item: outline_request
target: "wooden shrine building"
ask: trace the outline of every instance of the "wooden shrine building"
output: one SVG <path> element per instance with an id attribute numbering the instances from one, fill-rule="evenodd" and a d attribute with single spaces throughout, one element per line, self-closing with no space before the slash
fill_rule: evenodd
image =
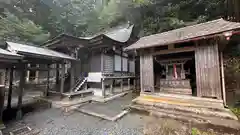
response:
<path id="1" fill-rule="evenodd" d="M 133 32 L 134 25 L 126 24 L 95 35 L 91 37 L 75 37 L 64 34 L 62 34 L 45 43 L 44 46 L 55 50 L 61 52 L 68 54 L 75 57 L 78 61 L 70 64 L 75 65 L 75 69 L 68 69 L 76 75 L 69 78 L 76 80 L 76 84 L 71 84 L 71 88 L 68 88 L 69 92 L 73 94 L 79 92 L 84 89 L 84 85 L 88 87 L 89 90 L 93 90 L 95 95 L 104 97 L 110 94 L 110 95 L 114 93 L 113 89 L 118 83 L 122 90 L 125 84 L 132 85 L 135 75 L 135 57 L 134 53 L 128 54 L 122 51 L 123 49 L 135 41 L 136 41 L 136 36 L 134 36 Z"/>
<path id="2" fill-rule="evenodd" d="M 221 19 L 211 21 L 170 31 L 140 38 L 137 42 L 126 48 L 125 51 L 129 51 L 136 50 L 140 56 L 140 65 L 141 87 L 142 93 L 156 93 L 178 95 L 189 95 L 203 98 L 207 98 L 221 100 L 225 102 L 225 94 L 224 73 L 222 52 L 227 42 L 231 36 L 240 32 L 240 23 L 226 21 Z"/>
<path id="3" fill-rule="evenodd" d="M 4 70 L 0 72 L 2 75 L 0 76 L 4 76 L 6 77 L 1 77 L 1 85 L 4 85 L 5 80 L 8 75 L 6 71 L 7 68 L 9 72 L 10 70 L 9 79 L 9 87 L 7 90 L 5 87 L 0 89 L 1 95 L 2 97 L 0 98 L 2 102 L 1 103 L 0 110 L 2 113 L 3 109 L 11 109 L 12 107 L 12 96 L 13 92 L 18 94 L 17 95 L 18 100 L 15 107 L 17 107 L 17 118 L 21 118 L 22 116 L 21 110 L 22 108 L 23 101 L 24 95 L 26 91 L 26 76 L 27 72 L 32 71 L 45 71 L 48 73 L 47 80 L 47 88 L 40 91 L 44 93 L 44 96 L 47 96 L 49 92 L 49 81 L 50 83 L 49 73 L 51 69 L 51 65 L 56 64 L 60 64 L 64 65 L 69 61 L 75 61 L 76 59 L 72 57 L 65 54 L 61 53 L 48 49 L 40 47 L 33 46 L 22 44 L 10 42 L 6 42 L 4 46 L 0 50 L 0 67 Z M 18 72 L 20 82 L 18 84 L 14 84 L 18 86 L 17 87 L 16 91 L 14 91 L 13 86 L 13 80 L 18 76 L 14 76 L 14 72 Z M 64 85 L 64 75 L 62 74 L 60 86 L 59 91 L 63 93 Z M 30 67 L 28 66 L 29 64 L 46 65 L 45 68 L 39 67 Z M 5 92 L 8 93 L 7 102 L 7 106 L 4 106 L 4 100 L 7 98 L 4 98 Z M 66 66 L 62 66 L 62 68 L 54 69 L 55 70 L 62 70 L 63 74 L 65 69 L 64 67 Z"/>

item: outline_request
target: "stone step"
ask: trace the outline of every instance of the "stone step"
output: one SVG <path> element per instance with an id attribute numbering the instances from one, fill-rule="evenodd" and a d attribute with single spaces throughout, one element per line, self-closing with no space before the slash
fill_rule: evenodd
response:
<path id="1" fill-rule="evenodd" d="M 190 123 L 202 124 L 209 125 L 213 125 L 223 129 L 225 128 L 229 129 L 238 130 L 240 129 L 240 124 L 238 121 L 229 119 L 219 118 L 220 117 L 205 116 L 198 114 L 188 112 L 184 112 L 173 110 L 164 109 L 158 108 L 152 106 L 136 105 L 136 104 L 131 106 L 131 109 L 133 109 L 141 111 L 148 112 L 150 115 L 165 118 L 170 118 Z"/>
<path id="2" fill-rule="evenodd" d="M 171 104 L 159 102 L 153 102 L 142 100 L 134 100 L 133 105 L 142 105 L 144 106 L 153 107 L 161 109 L 177 111 L 187 113 L 200 114 L 198 115 L 207 116 L 223 118 L 227 119 L 238 120 L 238 119 L 229 109 L 223 108 L 219 109 L 221 108 L 215 109 L 217 108 L 211 108 L 195 106 L 186 106 L 174 104 Z"/>
<path id="3" fill-rule="evenodd" d="M 153 101 L 154 102 L 166 102 L 174 104 L 181 104 L 187 106 L 194 106 L 214 108 L 219 109 L 217 108 L 222 108 L 224 107 L 223 102 L 222 100 L 212 99 L 196 97 L 184 95 L 164 94 L 160 93 L 153 94 L 155 93 L 147 94 L 141 93 L 140 98 Z"/>

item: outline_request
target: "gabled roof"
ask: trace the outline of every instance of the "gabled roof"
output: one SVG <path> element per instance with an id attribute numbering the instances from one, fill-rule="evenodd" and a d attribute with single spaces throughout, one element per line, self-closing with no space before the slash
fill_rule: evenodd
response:
<path id="1" fill-rule="evenodd" d="M 222 33 L 234 30 L 240 29 L 240 23 L 226 21 L 222 19 L 219 19 L 211 21 L 208 22 L 190 26 L 185 27 L 178 29 L 177 29 L 170 31 L 152 35 L 140 38 L 139 40 L 130 46 L 129 46 L 124 50 L 129 50 L 145 48 L 152 47 L 160 46 L 165 45 L 177 43 L 184 42 L 198 38 L 199 39 L 197 40 L 206 38 L 206 36 L 217 36 L 217 34 L 222 34 Z"/>
<path id="2" fill-rule="evenodd" d="M 44 42 L 44 46 L 48 47 L 58 45 L 56 44 L 60 44 L 60 40 L 64 40 L 69 39 L 73 40 L 77 43 L 74 44 L 79 43 L 76 45 L 80 46 L 81 45 L 85 46 L 89 44 L 90 44 L 91 40 L 100 39 L 102 38 L 100 37 L 105 37 L 109 39 L 120 43 L 124 43 L 128 41 L 131 37 L 134 26 L 134 25 L 125 24 L 108 30 L 104 32 L 99 33 L 93 36 L 85 37 L 76 37 L 65 34 L 61 34 L 58 36 L 50 40 L 45 43 Z M 66 37 L 65 39 L 63 38 Z"/>
<path id="3" fill-rule="evenodd" d="M 113 28 L 102 33 L 89 37 L 80 37 L 78 38 L 90 40 L 101 36 L 105 36 L 115 41 L 123 43 L 128 41 L 130 39 L 134 25 L 132 25 L 126 24 L 128 25 L 124 25 Z"/>
<path id="4" fill-rule="evenodd" d="M 29 55 L 42 58 L 57 59 L 63 59 L 74 60 L 76 59 L 72 57 L 65 54 L 61 53 L 45 48 L 33 46 L 22 44 L 10 42 L 6 42 L 7 44 L 7 49 L 12 52 L 16 52 L 14 53 L 26 56 Z"/>

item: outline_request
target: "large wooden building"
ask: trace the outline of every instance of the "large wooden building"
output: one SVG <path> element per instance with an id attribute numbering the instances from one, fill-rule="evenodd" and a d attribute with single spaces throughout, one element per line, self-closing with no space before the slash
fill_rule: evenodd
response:
<path id="1" fill-rule="evenodd" d="M 78 82 L 75 84 L 70 84 L 70 86 L 67 90 L 73 94 L 79 91 L 87 84 L 88 88 L 93 90 L 96 95 L 105 97 L 107 94 L 114 94 L 113 87 L 119 85 L 123 90 L 124 84 L 132 84 L 135 77 L 135 58 L 134 53 L 128 53 L 123 52 L 123 48 L 127 46 L 136 41 L 136 36 L 134 36 L 133 32 L 134 25 L 127 24 L 109 30 L 105 32 L 95 35 L 91 37 L 75 37 L 64 34 L 62 34 L 45 43 L 44 46 L 70 55 L 75 57 L 78 61 L 70 64 L 73 66 L 67 66 L 75 68 L 69 69 L 69 73 L 71 73 L 71 78 Z M 110 88 L 110 90 L 106 91 L 106 88 Z"/>
<path id="2" fill-rule="evenodd" d="M 220 19 L 195 25 L 182 28 L 162 33 L 143 37 L 135 43 L 125 49 L 127 51 L 137 51 L 140 57 L 140 65 L 141 87 L 142 93 L 155 93 L 179 95 L 189 95 L 203 98 L 207 98 L 225 101 L 225 94 L 224 73 L 222 52 L 228 41 L 232 35 L 239 34 L 240 30 L 240 23 L 230 22 Z"/>

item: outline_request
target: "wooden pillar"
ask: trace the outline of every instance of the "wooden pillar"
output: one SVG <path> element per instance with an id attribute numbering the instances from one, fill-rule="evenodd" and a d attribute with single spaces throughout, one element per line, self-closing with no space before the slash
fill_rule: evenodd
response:
<path id="1" fill-rule="evenodd" d="M 121 91 L 123 92 L 124 91 L 123 84 L 123 79 L 121 79 Z"/>
<path id="2" fill-rule="evenodd" d="M 59 91 L 59 65 L 60 64 L 56 63 L 56 83 L 55 87 L 56 91 Z"/>
<path id="3" fill-rule="evenodd" d="M 185 79 L 186 78 L 185 73 L 184 67 L 184 63 L 181 63 L 181 79 Z"/>
<path id="4" fill-rule="evenodd" d="M 153 57 L 152 55 L 148 53 L 143 53 L 145 54 L 141 54 L 140 59 L 140 71 L 141 87 L 141 92 L 154 92 L 154 78 L 153 65 L 154 67 L 153 62 Z"/>
<path id="5" fill-rule="evenodd" d="M 0 130 L 3 126 L 4 127 L 2 120 L 2 116 L 4 108 L 4 99 L 5 101 L 4 95 L 5 97 L 4 85 L 0 85 Z"/>
<path id="6" fill-rule="evenodd" d="M 123 51 L 121 47 L 121 77 L 123 74 Z"/>
<path id="7" fill-rule="evenodd" d="M 61 82 L 60 87 L 60 92 L 61 94 L 64 93 L 64 89 L 65 77 L 65 64 L 63 61 L 61 68 L 62 66 L 61 73 L 61 80 L 60 84 Z"/>
<path id="8" fill-rule="evenodd" d="M 136 76 L 133 81 L 133 90 L 135 91 L 137 87 L 136 86 Z"/>
<path id="9" fill-rule="evenodd" d="M 220 52 L 220 59 L 221 63 L 220 61 L 221 65 L 221 74 L 222 88 L 223 97 L 224 105 L 226 106 L 227 105 L 226 100 L 226 95 L 225 82 L 224 68 L 223 57 L 223 52 Z"/>
<path id="10" fill-rule="evenodd" d="M 131 90 L 130 78 L 128 78 L 128 90 Z"/>
<path id="11" fill-rule="evenodd" d="M 50 83 L 50 72 L 51 70 L 50 66 L 52 65 L 48 64 L 47 68 L 48 66 L 47 75 L 47 87 L 45 93 L 44 91 L 44 96 L 47 97 L 48 95 L 49 89 L 50 91 L 50 85 L 49 87 Z"/>
<path id="12" fill-rule="evenodd" d="M 30 76 L 30 70 L 27 70 L 26 78 L 26 82 L 29 82 L 30 78 L 29 80 Z M 27 64 L 27 67 L 31 67 L 31 65 L 29 64 Z"/>
<path id="13" fill-rule="evenodd" d="M 115 81 L 111 80 L 110 91 L 111 94 L 113 94 L 114 89 L 113 86 L 113 82 Z"/>
<path id="14" fill-rule="evenodd" d="M 101 72 L 104 72 L 104 55 L 102 51 L 101 56 Z"/>
<path id="15" fill-rule="evenodd" d="M 4 74 L 5 78 L 4 86 L 5 85 L 6 87 L 8 82 L 9 82 L 8 78 L 9 79 L 8 77 L 9 73 L 9 69 L 7 68 L 5 72 L 5 76 Z"/>
<path id="16" fill-rule="evenodd" d="M 75 81 L 75 77 L 74 79 L 75 75 L 75 71 L 74 67 L 75 65 L 73 61 L 71 63 L 71 67 L 70 71 L 71 69 L 70 74 L 70 78 L 71 76 L 70 81 L 70 90 L 73 86 L 74 88 Z M 75 89 L 71 89 L 73 90 Z M 72 92 L 73 92 L 74 91 L 72 91 Z"/>
<path id="17" fill-rule="evenodd" d="M 8 100 L 7 107 L 9 110 L 11 107 L 12 94 L 13 80 L 13 71 L 14 71 L 12 67 L 10 70 L 9 86 L 8 96 Z"/>
<path id="18" fill-rule="evenodd" d="M 25 64 L 21 64 L 20 75 L 20 82 L 18 90 L 18 97 L 17 112 L 17 120 L 23 119 L 22 118 L 22 109 L 21 111 L 22 107 L 22 101 L 24 88 L 26 79 L 25 80 L 26 70 L 26 66 Z"/>
<path id="19" fill-rule="evenodd" d="M 35 81 L 38 85 L 39 81 L 39 70 L 36 70 L 35 79 Z M 39 64 L 37 64 L 36 67 L 39 68 Z"/>
<path id="20" fill-rule="evenodd" d="M 103 78 L 102 81 L 102 95 L 105 99 L 105 83 Z"/>

